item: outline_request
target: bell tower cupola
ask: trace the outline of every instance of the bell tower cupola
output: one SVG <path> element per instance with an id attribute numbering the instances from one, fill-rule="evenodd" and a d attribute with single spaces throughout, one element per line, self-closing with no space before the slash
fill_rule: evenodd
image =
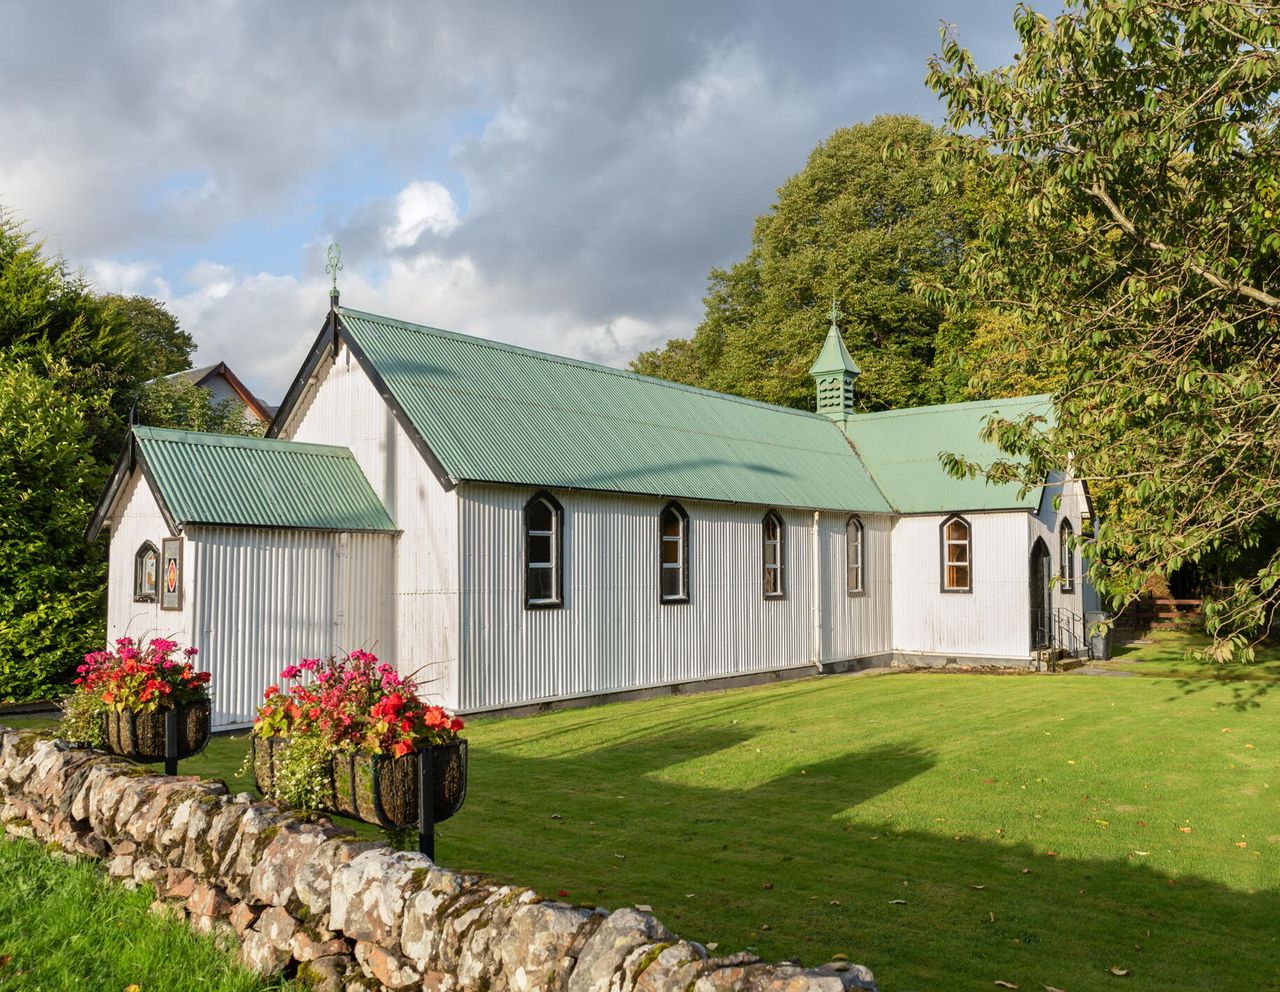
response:
<path id="1" fill-rule="evenodd" d="M 838 324 L 841 314 L 834 297 L 828 317 L 831 322 L 824 344 L 809 373 L 815 381 L 817 404 L 817 411 L 835 420 L 842 420 L 854 412 L 854 384 L 860 370 L 850 355 L 844 343 Z"/>

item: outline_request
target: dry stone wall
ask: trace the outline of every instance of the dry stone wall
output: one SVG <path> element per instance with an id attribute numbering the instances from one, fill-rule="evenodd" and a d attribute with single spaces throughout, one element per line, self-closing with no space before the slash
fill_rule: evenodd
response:
<path id="1" fill-rule="evenodd" d="M 815 970 L 767 963 L 747 955 L 712 957 L 702 945 L 678 938 L 653 916 L 629 908 L 610 912 L 544 900 L 532 891 L 436 865 L 424 856 L 358 840 L 326 822 L 314 822 L 242 794 L 232 796 L 222 782 L 156 775 L 120 759 L 0 726 L 0 819 L 7 835 L 38 840 L 58 854 L 98 859 L 124 885 L 150 884 L 158 894 L 153 910 L 185 916 L 193 928 L 237 949 L 245 964 L 263 974 L 288 973 L 322 990 L 373 989 L 593 992 L 834 992 L 875 989 L 870 971 L 841 961 Z"/>

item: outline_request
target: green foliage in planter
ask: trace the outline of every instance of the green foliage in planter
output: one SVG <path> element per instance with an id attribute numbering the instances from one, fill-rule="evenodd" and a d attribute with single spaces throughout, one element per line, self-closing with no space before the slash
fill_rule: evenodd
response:
<path id="1" fill-rule="evenodd" d="M 295 809 L 318 810 L 332 803 L 332 787 L 331 770 L 332 746 L 326 738 L 317 733 L 299 733 L 277 741 L 274 753 L 274 777 L 268 797 Z"/>
<path id="2" fill-rule="evenodd" d="M 76 692 L 64 699 L 61 705 L 63 715 L 58 726 L 58 735 L 65 740 L 100 747 L 104 745 L 102 716 L 107 706 L 98 696 L 86 693 Z"/>

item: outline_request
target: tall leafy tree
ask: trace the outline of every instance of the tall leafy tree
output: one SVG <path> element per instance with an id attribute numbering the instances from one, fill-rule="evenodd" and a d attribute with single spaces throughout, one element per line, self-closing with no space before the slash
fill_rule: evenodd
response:
<path id="1" fill-rule="evenodd" d="M 940 190 L 941 168 L 937 158 L 939 132 L 910 116 L 885 116 L 835 132 L 812 152 L 805 168 L 782 186 L 771 210 L 756 220 L 749 255 L 728 269 L 711 271 L 705 317 L 691 339 L 670 341 L 664 348 L 639 355 L 632 366 L 636 371 L 794 407 L 812 408 L 813 396 L 808 371 L 827 330 L 823 314 L 836 296 L 847 316 L 843 329 L 848 347 L 862 369 L 858 400 L 868 409 L 915 405 L 941 399 L 943 390 L 931 372 L 942 311 L 936 303 L 913 292 L 913 280 L 924 279 L 948 284 L 959 266 L 972 210 L 962 195 Z"/>
<path id="2" fill-rule="evenodd" d="M 1136 594 L 1147 577 L 1198 562 L 1229 582 L 1207 614 L 1220 656 L 1251 657 L 1250 639 L 1267 628 L 1280 593 L 1280 459 L 1276 445 L 1280 393 L 1280 5 L 1262 0 L 1076 0 L 1053 20 L 1020 5 L 1013 16 L 1022 49 L 1014 65 L 983 72 L 949 31 L 929 69 L 929 82 L 948 104 L 948 174 L 969 174 L 1017 208 L 984 214 L 964 262 L 964 293 L 951 302 L 1014 312 L 1022 348 L 1049 356 L 1065 371 L 1055 391 L 1056 425 L 993 423 L 990 433 L 1017 457 L 987 468 L 994 476 L 1034 481 L 1070 457 L 1079 475 L 1111 485 L 1113 508 L 1097 529 L 1093 578 L 1117 605 Z"/>
<path id="3" fill-rule="evenodd" d="M 181 371 L 191 367 L 191 356 L 197 345 L 189 333 L 181 329 L 176 318 L 161 301 L 138 295 L 127 296 L 115 294 L 109 294 L 102 297 L 114 314 L 130 331 L 136 354 L 135 359 L 137 374 L 144 381 Z"/>
<path id="4" fill-rule="evenodd" d="M 113 402 L 95 403 L 86 412 L 95 458 L 106 463 L 116 456 L 127 430 L 128 410 L 145 375 L 138 342 L 112 302 L 93 293 L 87 282 L 61 259 L 50 257 L 9 214 L 0 209 L 0 355 L 8 360 L 25 359 L 42 368 L 47 361 L 62 361 L 61 384 L 84 397 L 105 397 Z"/>

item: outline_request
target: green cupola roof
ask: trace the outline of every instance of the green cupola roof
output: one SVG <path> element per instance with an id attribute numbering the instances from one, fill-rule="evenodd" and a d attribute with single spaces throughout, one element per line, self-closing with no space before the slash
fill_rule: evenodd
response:
<path id="1" fill-rule="evenodd" d="M 844 343 L 838 324 L 841 315 L 834 298 L 829 316 L 831 323 L 821 351 L 810 369 L 810 375 L 814 378 L 817 395 L 817 411 L 835 419 L 843 419 L 854 411 L 854 382 L 860 371 Z"/>

